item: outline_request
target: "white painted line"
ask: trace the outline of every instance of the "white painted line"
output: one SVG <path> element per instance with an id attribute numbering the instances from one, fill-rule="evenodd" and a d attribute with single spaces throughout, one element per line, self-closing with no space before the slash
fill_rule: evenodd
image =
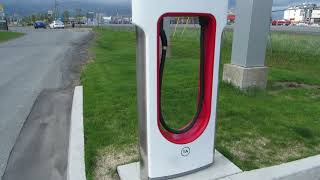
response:
<path id="1" fill-rule="evenodd" d="M 245 172 L 238 174 L 230 176 L 220 180 L 258 180 L 256 179 L 263 180 L 320 180 L 320 155 L 316 156 L 315 156 L 295 161 L 275 166 Z"/>
<path id="2" fill-rule="evenodd" d="M 68 160 L 67 179 L 70 180 L 86 180 L 85 168 L 84 153 L 84 139 L 83 116 L 83 86 L 79 86 L 75 88 L 73 99 L 71 115 L 70 133 L 69 144 Z"/>

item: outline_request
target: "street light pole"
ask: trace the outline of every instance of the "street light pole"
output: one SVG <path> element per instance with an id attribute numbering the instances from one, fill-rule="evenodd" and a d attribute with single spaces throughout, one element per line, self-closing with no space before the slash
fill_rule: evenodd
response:
<path id="1" fill-rule="evenodd" d="M 57 10 L 58 4 L 57 0 L 54 0 L 54 9 L 53 12 L 54 10 L 53 15 L 54 21 L 57 17 Z"/>

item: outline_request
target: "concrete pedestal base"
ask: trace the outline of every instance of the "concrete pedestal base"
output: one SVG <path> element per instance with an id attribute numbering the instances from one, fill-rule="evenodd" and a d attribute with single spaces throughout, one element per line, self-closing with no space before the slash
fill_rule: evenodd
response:
<path id="1" fill-rule="evenodd" d="M 248 67 L 248 68 L 236 65 L 229 64 L 225 64 L 224 66 L 223 77 L 223 81 L 229 82 L 235 86 L 239 87 L 241 89 L 247 89 L 253 87 L 261 88 L 262 89 L 266 89 L 267 85 L 267 81 L 268 69 L 267 67 Z"/>
<path id="2" fill-rule="evenodd" d="M 177 178 L 174 179 L 176 180 L 212 180 L 221 178 L 236 174 L 241 172 L 243 171 L 226 158 L 220 153 L 216 151 L 215 156 L 215 163 L 210 167 L 204 170 L 192 174 Z M 140 180 L 140 167 L 138 162 L 136 163 L 132 163 L 127 165 L 121 166 L 118 167 L 117 170 L 121 180 Z"/>

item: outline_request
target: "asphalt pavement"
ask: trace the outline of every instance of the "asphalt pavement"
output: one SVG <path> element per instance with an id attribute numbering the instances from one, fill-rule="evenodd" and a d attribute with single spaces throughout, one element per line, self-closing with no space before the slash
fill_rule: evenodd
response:
<path id="1" fill-rule="evenodd" d="M 26 35 L 14 40 L 0 44 L 0 178 L 4 174 L 10 154 L 18 138 L 21 130 L 39 94 L 45 89 L 53 89 L 66 88 L 71 87 L 75 76 L 72 72 L 74 66 L 80 66 L 75 61 L 81 60 L 78 54 L 83 54 L 83 49 L 79 49 L 78 47 L 88 42 L 92 34 L 89 29 L 41 30 L 35 30 L 31 28 L 13 28 L 10 30 L 25 33 Z"/>

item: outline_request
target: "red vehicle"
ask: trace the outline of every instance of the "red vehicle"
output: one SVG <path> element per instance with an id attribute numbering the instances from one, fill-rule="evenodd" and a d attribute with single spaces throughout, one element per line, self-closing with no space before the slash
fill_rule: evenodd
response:
<path id="1" fill-rule="evenodd" d="M 236 16 L 233 14 L 229 14 L 227 17 L 228 23 L 234 23 L 235 22 Z"/>
<path id="2" fill-rule="evenodd" d="M 273 20 L 272 23 L 273 26 L 288 26 L 292 23 L 290 21 L 286 20 Z"/>

